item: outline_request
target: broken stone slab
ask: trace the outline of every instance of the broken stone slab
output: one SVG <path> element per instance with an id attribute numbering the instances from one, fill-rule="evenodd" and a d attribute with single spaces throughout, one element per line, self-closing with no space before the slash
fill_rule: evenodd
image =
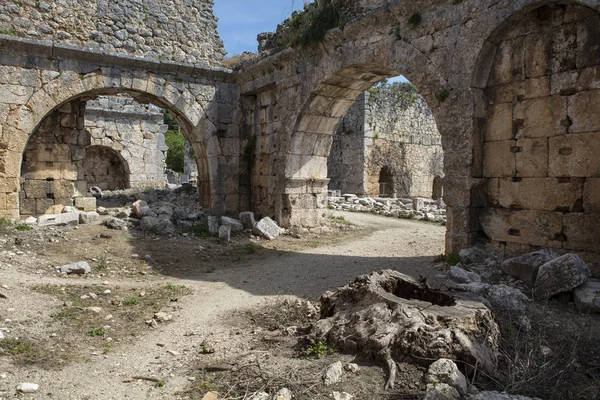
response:
<path id="1" fill-rule="evenodd" d="M 221 226 L 226 225 L 230 227 L 231 232 L 240 232 L 244 230 L 244 228 L 243 224 L 239 221 L 233 218 L 222 216 L 221 219 Z"/>
<path id="2" fill-rule="evenodd" d="M 380 359 L 387 364 L 389 373 L 386 388 L 393 388 L 398 365 L 392 356 L 415 361 L 448 358 L 464 361 L 468 365 L 477 365 L 486 373 L 493 374 L 496 369 L 498 346 L 500 336 L 499 329 L 490 311 L 478 296 L 468 293 L 446 292 L 432 289 L 409 276 L 393 270 L 384 270 L 357 277 L 352 283 L 333 292 L 326 292 L 321 298 L 321 319 L 314 324 L 314 333 L 317 338 L 325 340 L 341 350 Z"/>
<path id="3" fill-rule="evenodd" d="M 109 217 L 104 223 L 108 228 L 116 230 L 127 230 L 127 225 L 126 221 L 123 220 L 118 218 L 113 217 Z"/>
<path id="4" fill-rule="evenodd" d="M 246 229 L 252 229 L 256 223 L 255 219 L 254 218 L 254 213 L 250 211 L 244 211 L 239 214 L 239 220 L 242 224 L 245 230 Z"/>
<path id="5" fill-rule="evenodd" d="M 600 281 L 594 280 L 589 280 L 574 290 L 574 299 L 575 305 L 578 310 L 582 312 L 587 312 L 600 313 Z"/>
<path id="6" fill-rule="evenodd" d="M 79 215 L 79 223 L 82 224 L 90 224 L 99 220 L 100 216 L 97 212 L 93 211 L 91 212 L 81 212 Z"/>
<path id="7" fill-rule="evenodd" d="M 548 262 L 540 266 L 535 283 L 533 292 L 536 299 L 547 299 L 558 293 L 570 291 L 584 283 L 590 277 L 591 273 L 584 261 L 580 257 L 573 253 L 569 253 Z"/>
<path id="8" fill-rule="evenodd" d="M 58 268 L 61 273 L 72 274 L 77 274 L 82 275 L 87 274 L 91 272 L 91 269 L 88 263 L 84 261 L 64 265 Z"/>
<path id="9" fill-rule="evenodd" d="M 229 243 L 231 239 L 231 226 L 229 225 L 221 225 L 219 229 L 219 240 L 223 243 Z"/>
<path id="10" fill-rule="evenodd" d="M 456 364 L 452 360 L 443 358 L 436 361 L 429 366 L 426 378 L 426 383 L 435 385 L 442 383 L 446 384 L 456 389 L 461 397 L 467 395 L 468 387 L 466 378 L 459 370 Z"/>
<path id="11" fill-rule="evenodd" d="M 548 249 L 544 249 L 516 257 L 507 259 L 500 265 L 503 272 L 520 280 L 531 286 L 533 286 L 538 273 L 539 267 L 548 262 L 561 256 L 560 254 Z"/>
<path id="12" fill-rule="evenodd" d="M 43 215 L 38 218 L 38 225 L 42 226 L 61 225 L 77 225 L 79 222 L 79 213 L 66 213 L 62 214 L 49 214 Z"/>
<path id="13" fill-rule="evenodd" d="M 219 229 L 220 225 L 219 222 L 219 218 L 215 216 L 208 216 L 208 228 L 210 233 L 219 233 Z"/>
<path id="14" fill-rule="evenodd" d="M 493 307 L 504 310 L 522 313 L 525 309 L 525 304 L 530 301 L 529 298 L 518 289 L 503 284 L 498 285 L 493 285 L 489 288 L 485 297 Z"/>
<path id="15" fill-rule="evenodd" d="M 268 217 L 264 217 L 259 221 L 256 224 L 253 228 L 253 233 L 269 240 L 273 240 L 277 238 L 280 234 L 281 230 L 275 221 Z"/>
<path id="16" fill-rule="evenodd" d="M 152 213 L 152 209 L 148 206 L 147 202 L 143 200 L 138 200 L 133 203 L 132 209 L 133 215 L 137 217 L 138 218 L 142 218 L 151 214 Z"/>
<path id="17" fill-rule="evenodd" d="M 340 382 L 342 378 L 343 374 L 343 365 L 341 361 L 338 361 L 328 366 L 324 372 L 322 377 L 323 383 L 327 386 Z"/>

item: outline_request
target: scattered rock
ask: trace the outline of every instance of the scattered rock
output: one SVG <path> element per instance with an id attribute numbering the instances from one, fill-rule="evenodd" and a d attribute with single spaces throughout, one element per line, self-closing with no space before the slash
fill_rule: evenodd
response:
<path id="1" fill-rule="evenodd" d="M 138 218 L 142 218 L 148 215 L 153 211 L 151 209 L 148 205 L 146 201 L 142 200 L 138 200 L 133 203 L 132 211 L 134 216 Z"/>
<path id="2" fill-rule="evenodd" d="M 97 209 L 98 214 L 101 215 L 107 215 L 109 214 L 109 210 L 106 208 L 102 206 L 99 206 Z"/>
<path id="3" fill-rule="evenodd" d="M 168 314 L 165 312 L 158 312 L 154 314 L 154 320 L 160 323 L 172 320 L 172 315 Z"/>
<path id="4" fill-rule="evenodd" d="M 536 299 L 547 299 L 558 293 L 570 291 L 584 283 L 591 275 L 590 271 L 582 259 L 575 254 L 569 253 L 548 262 L 540 266 L 534 287 L 534 295 Z"/>
<path id="5" fill-rule="evenodd" d="M 146 216 L 141 219 L 139 227 L 143 230 L 146 231 L 152 231 L 155 226 L 160 222 L 158 218 L 151 216 Z"/>
<path id="6" fill-rule="evenodd" d="M 458 369 L 455 363 L 452 360 L 443 358 L 436 361 L 429 366 L 426 378 L 426 383 L 435 385 L 442 383 L 449 385 L 457 390 L 460 396 L 464 396 L 467 394 L 468 386 L 466 378 Z"/>
<path id="7" fill-rule="evenodd" d="M 208 216 L 208 228 L 210 233 L 218 233 L 219 231 L 219 226 L 220 226 L 218 217 L 214 216 Z"/>
<path id="8" fill-rule="evenodd" d="M 201 344 L 201 350 L 203 354 L 212 354 L 216 352 L 216 343 L 213 341 L 209 339 L 205 339 Z"/>
<path id="9" fill-rule="evenodd" d="M 356 374 L 359 373 L 360 369 L 359 365 L 355 363 L 349 363 L 344 366 L 344 368 L 345 370 L 352 373 Z"/>
<path id="10" fill-rule="evenodd" d="M 256 223 L 255 219 L 254 218 L 254 213 L 250 211 L 244 211 L 246 212 L 241 212 L 239 215 L 239 219 L 245 229 L 252 229 Z"/>
<path id="11" fill-rule="evenodd" d="M 522 313 L 525 309 L 525 304 L 530 301 L 519 289 L 508 286 L 504 284 L 499 285 L 493 285 L 488 289 L 486 297 L 492 306 L 504 310 Z"/>
<path id="12" fill-rule="evenodd" d="M 327 367 L 323 374 L 322 379 L 325 385 L 329 386 L 338 382 L 340 382 L 343 375 L 343 365 L 341 361 L 337 361 Z"/>
<path id="13" fill-rule="evenodd" d="M 175 231 L 175 227 L 171 221 L 170 219 L 164 219 L 154 226 L 152 230 L 154 232 L 159 235 L 166 235 L 173 234 Z"/>
<path id="14" fill-rule="evenodd" d="M 477 283 L 481 282 L 481 277 L 477 273 L 465 270 L 461 267 L 461 263 L 451 267 L 450 270 L 450 278 L 457 282 L 466 284 L 471 283 Z"/>
<path id="15" fill-rule="evenodd" d="M 424 400 L 460 400 L 461 396 L 455 388 L 447 384 L 443 383 L 437 384 L 427 384 L 426 389 L 426 395 Z"/>
<path id="16" fill-rule="evenodd" d="M 459 250 L 459 254 L 461 262 L 465 264 L 473 264 L 480 263 L 484 262 L 489 255 L 486 251 L 478 247 L 472 247 L 470 248 Z"/>
<path id="17" fill-rule="evenodd" d="M 240 232 L 244 230 L 244 225 L 239 221 L 233 218 L 225 217 L 227 216 L 222 216 L 221 219 L 221 226 L 229 226 L 232 232 Z"/>
<path id="18" fill-rule="evenodd" d="M 89 191 L 92 196 L 96 198 L 102 198 L 103 193 L 101 189 L 99 187 L 95 186 L 89 188 Z"/>
<path id="19" fill-rule="evenodd" d="M 273 397 L 273 400 L 292 400 L 292 393 L 289 389 L 285 388 L 281 388 Z"/>
<path id="20" fill-rule="evenodd" d="M 108 228 L 116 230 L 126 230 L 127 228 L 127 224 L 124 220 L 113 217 L 109 217 L 105 222 L 105 224 Z"/>
<path id="21" fill-rule="evenodd" d="M 90 224 L 99 220 L 101 218 L 100 217 L 99 213 L 95 212 L 83 212 L 79 214 L 79 223 L 82 224 Z"/>
<path id="22" fill-rule="evenodd" d="M 219 396 L 218 392 L 210 391 L 203 396 L 202 400 L 219 400 Z"/>
<path id="23" fill-rule="evenodd" d="M 532 286 L 534 285 L 540 267 L 544 264 L 560 256 L 559 254 L 551 250 L 545 249 L 505 260 L 501 265 L 502 271 Z"/>
<path id="24" fill-rule="evenodd" d="M 600 313 L 600 282 L 596 280 L 589 280 L 574 290 L 574 301 L 576 306 L 579 311 L 584 312 L 589 312 Z"/>
<path id="25" fill-rule="evenodd" d="M 281 231 L 280 228 L 275 221 L 268 217 L 263 217 L 253 228 L 253 233 L 257 235 L 261 236 L 269 240 L 274 240 L 279 236 Z"/>
<path id="26" fill-rule="evenodd" d="M 33 225 L 37 224 L 38 220 L 36 217 L 27 217 L 24 222 L 29 225 Z"/>
<path id="27" fill-rule="evenodd" d="M 102 308 L 100 307 L 88 307 L 84 308 L 84 310 L 92 312 L 98 314 L 102 312 Z"/>
<path id="28" fill-rule="evenodd" d="M 87 262 L 83 261 L 79 262 L 77 262 L 65 265 L 62 266 L 58 268 L 61 273 L 72 274 L 77 274 L 82 275 L 87 274 L 91 272 L 91 268 Z"/>
<path id="29" fill-rule="evenodd" d="M 231 226 L 229 225 L 221 225 L 219 228 L 219 238 L 222 243 L 229 243 L 231 240 Z"/>
<path id="30" fill-rule="evenodd" d="M 333 399 L 336 400 L 351 400 L 355 397 L 350 394 L 345 392 L 341 392 L 333 391 L 332 394 Z"/>
<path id="31" fill-rule="evenodd" d="M 249 398 L 249 400 L 271 400 L 272 398 L 272 396 L 265 392 L 261 391 L 256 393 Z"/>
<path id="32" fill-rule="evenodd" d="M 34 383 L 21 383 L 17 385 L 16 389 L 18 392 L 25 393 L 34 393 L 38 391 L 39 389 L 39 385 Z"/>

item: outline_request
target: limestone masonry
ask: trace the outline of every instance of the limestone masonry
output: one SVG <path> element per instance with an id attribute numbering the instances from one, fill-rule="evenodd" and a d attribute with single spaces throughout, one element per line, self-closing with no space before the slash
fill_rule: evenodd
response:
<path id="1" fill-rule="evenodd" d="M 312 42 L 305 40 L 312 13 L 296 14 L 271 35 L 261 35 L 261 53 L 230 70 L 219 67 L 223 53 L 210 0 L 114 1 L 6 1 L 0 7 L 0 217 L 16 218 L 87 195 L 86 156 L 95 155 L 87 169 L 107 171 L 92 179 L 122 184 L 120 176 L 140 173 L 135 160 L 143 158 L 151 170 L 160 163 L 160 142 L 156 148 L 141 140 L 142 128 L 111 130 L 115 148 L 107 147 L 107 136 L 93 135 L 86 129 L 86 112 L 100 96 L 128 95 L 138 102 L 168 109 L 178 122 L 196 157 L 199 203 L 215 213 L 228 214 L 249 210 L 271 217 L 282 226 L 319 226 L 327 207 L 327 187 L 346 183 L 366 192 L 388 195 L 441 194 L 441 178 L 447 215 L 446 249 L 449 253 L 481 243 L 507 255 L 548 247 L 560 252 L 577 251 L 582 257 L 596 260 L 600 251 L 600 116 L 600 0 L 549 1 L 445 0 L 346 0 L 342 8 L 346 21 Z M 415 87 L 432 114 L 426 121 L 407 114 L 418 132 L 388 140 L 391 114 L 369 121 L 369 112 L 357 125 L 366 133 L 344 136 L 344 118 L 358 98 L 366 108 L 370 101 L 361 95 L 383 79 L 403 74 Z M 358 179 L 354 183 L 338 174 L 328 175 L 328 163 L 338 160 Z M 372 148 L 353 162 L 343 159 L 364 146 Z M 443 175 L 439 169 L 438 131 L 443 151 Z M 397 160 L 390 162 L 384 159 L 392 153 Z"/>

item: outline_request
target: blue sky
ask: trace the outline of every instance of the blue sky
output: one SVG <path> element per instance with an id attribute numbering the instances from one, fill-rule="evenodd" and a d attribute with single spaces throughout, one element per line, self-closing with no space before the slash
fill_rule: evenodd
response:
<path id="1" fill-rule="evenodd" d="M 214 13 L 219 19 L 218 30 L 229 56 L 241 53 L 244 51 L 257 52 L 257 42 L 256 38 L 259 33 L 269 31 L 275 31 L 278 24 L 290 16 L 293 11 L 303 9 L 304 0 L 215 0 Z"/>

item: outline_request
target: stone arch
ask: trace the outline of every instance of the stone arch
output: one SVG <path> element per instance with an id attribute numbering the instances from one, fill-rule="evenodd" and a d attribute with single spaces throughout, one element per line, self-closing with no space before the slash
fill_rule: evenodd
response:
<path id="1" fill-rule="evenodd" d="M 112 95 L 120 93 L 126 93 L 142 103 L 152 103 L 170 111 L 181 126 L 185 136 L 192 145 L 198 159 L 200 202 L 207 207 L 211 207 L 211 182 L 215 180 L 216 171 L 209 169 L 209 155 L 214 159 L 220 157 L 221 151 L 216 135 L 216 127 L 207 117 L 203 109 L 189 89 L 182 89 L 182 85 L 169 82 L 169 76 L 165 77 L 155 73 L 106 68 L 100 68 L 85 74 L 71 70 L 62 71 L 54 78 L 32 93 L 25 104 L 15 106 L 3 127 L 3 145 L 2 174 L 0 178 L 0 191 L 6 193 L 10 217 L 17 217 L 19 208 L 18 192 L 22 156 L 30 138 L 46 118 L 67 104 L 82 103 L 99 95 Z"/>
<path id="2" fill-rule="evenodd" d="M 284 226 L 295 225 L 317 226 L 322 207 L 326 208 L 327 162 L 333 139 L 332 135 L 340 122 L 359 95 L 383 79 L 403 75 L 417 87 L 420 93 L 432 109 L 435 121 L 442 110 L 435 94 L 445 89 L 446 82 L 429 59 L 422 53 L 409 44 L 393 36 L 379 38 L 368 46 L 364 46 L 364 40 L 347 41 L 340 44 L 331 45 L 331 51 L 317 65 L 311 81 L 306 84 L 301 93 L 308 93 L 302 100 L 301 110 L 293 121 L 285 156 L 285 187 L 279 219 Z"/>
<path id="3" fill-rule="evenodd" d="M 394 175 L 392 171 L 388 166 L 385 166 L 380 169 L 378 182 L 379 184 L 379 197 L 394 197 L 395 192 L 394 187 Z"/>
<path id="4" fill-rule="evenodd" d="M 479 239 L 509 254 L 523 253 L 533 248 L 548 247 L 560 250 L 600 253 L 600 191 L 596 181 L 600 175 L 600 165 L 593 155 L 600 150 L 600 120 L 597 116 L 597 109 L 600 105 L 600 89 L 595 82 L 600 70 L 600 13 L 586 1 L 546 2 L 530 2 L 527 7 L 517 10 L 491 33 L 479 57 L 473 78 L 473 85 L 482 89 L 485 111 L 476 140 L 472 176 L 479 181 L 472 191 L 474 221 Z"/>
<path id="5" fill-rule="evenodd" d="M 117 151 L 105 146 L 92 145 L 86 148 L 86 154 L 83 160 L 84 178 L 87 184 L 86 193 L 92 186 L 96 186 L 103 190 L 120 190 L 130 188 L 130 171 L 127 161 Z"/>

